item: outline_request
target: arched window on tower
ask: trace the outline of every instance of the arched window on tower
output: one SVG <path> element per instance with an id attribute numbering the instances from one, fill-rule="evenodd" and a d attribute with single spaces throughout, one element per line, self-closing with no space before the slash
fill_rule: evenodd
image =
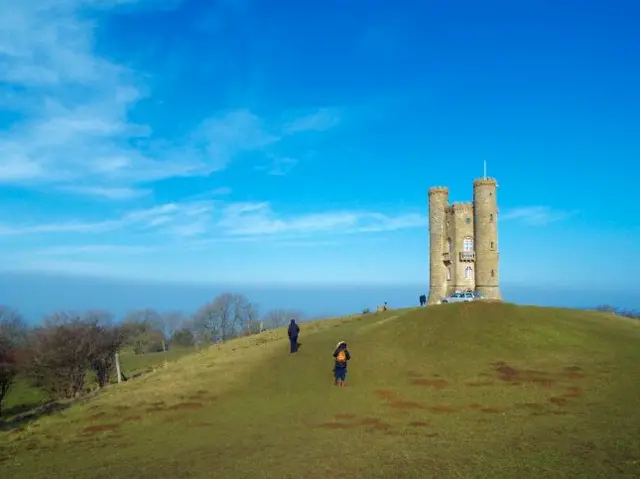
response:
<path id="1" fill-rule="evenodd" d="M 469 237 L 465 237 L 463 240 L 463 251 L 466 252 L 472 252 L 473 250 L 473 238 Z"/>
<path id="2" fill-rule="evenodd" d="M 447 240 L 447 252 L 451 253 L 452 251 L 452 240 L 453 239 L 449 238 Z"/>
<path id="3" fill-rule="evenodd" d="M 468 280 L 472 279 L 473 275 L 473 271 L 471 266 L 467 266 L 464 271 L 464 277 L 467 281 Z"/>

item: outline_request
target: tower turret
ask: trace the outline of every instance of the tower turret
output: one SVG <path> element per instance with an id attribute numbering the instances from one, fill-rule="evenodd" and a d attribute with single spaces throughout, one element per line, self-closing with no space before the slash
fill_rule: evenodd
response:
<path id="1" fill-rule="evenodd" d="M 500 300 L 501 296 L 499 285 L 499 260 L 497 226 L 498 217 L 497 200 L 497 181 L 492 178 L 483 178 L 474 180 L 473 189 L 475 244 L 475 281 L 476 289 L 484 298 Z"/>
<path id="2" fill-rule="evenodd" d="M 429 200 L 429 230 L 430 252 L 430 288 L 427 304 L 437 304 L 442 297 L 446 295 L 447 272 L 443 259 L 443 253 L 445 252 L 446 222 L 446 210 L 448 203 L 448 188 L 444 187 L 431 187 L 428 192 Z"/>

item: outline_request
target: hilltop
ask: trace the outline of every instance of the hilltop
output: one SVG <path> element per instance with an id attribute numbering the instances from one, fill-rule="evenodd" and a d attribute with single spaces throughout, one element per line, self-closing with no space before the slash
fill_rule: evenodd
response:
<path id="1" fill-rule="evenodd" d="M 640 369 L 640 323 L 603 313 L 480 302 L 395 311 L 302 324 L 300 353 L 289 357 L 285 330 L 276 330 L 229 342 L 177 360 L 161 370 L 131 382 L 109 388 L 97 397 L 14 431 L 0 433 L 0 469 L 5 477 L 89 477 L 120 478 L 228 477 L 327 478 L 342 472 L 349 477 L 541 477 L 548 475 L 615 477 L 640 475 Z M 338 340 L 347 340 L 352 355 L 346 389 L 332 386 L 332 351 Z"/>

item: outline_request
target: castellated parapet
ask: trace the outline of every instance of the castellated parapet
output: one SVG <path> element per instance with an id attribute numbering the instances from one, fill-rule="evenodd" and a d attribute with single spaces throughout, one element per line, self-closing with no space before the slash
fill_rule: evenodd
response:
<path id="1" fill-rule="evenodd" d="M 500 300 L 498 265 L 499 260 L 497 230 L 497 181 L 492 178 L 483 178 L 473 181 L 473 202 L 464 202 L 448 203 L 448 188 L 440 186 L 429 189 L 430 272 L 430 287 L 428 304 L 436 304 L 445 296 L 462 290 L 477 290 L 484 298 Z"/>

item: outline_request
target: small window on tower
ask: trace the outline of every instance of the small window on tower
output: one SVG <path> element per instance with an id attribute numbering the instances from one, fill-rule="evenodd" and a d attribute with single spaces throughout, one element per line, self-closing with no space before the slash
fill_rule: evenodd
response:
<path id="1" fill-rule="evenodd" d="M 473 239 L 470 237 L 465 237 L 463 240 L 463 251 L 466 252 L 472 252 L 474 248 L 473 245 Z"/>
<path id="2" fill-rule="evenodd" d="M 493 214 L 490 214 L 490 219 L 489 217 L 491 223 L 492 221 L 493 223 Z"/>
<path id="3" fill-rule="evenodd" d="M 495 277 L 495 271 L 493 270 L 491 270 L 491 277 Z"/>
<path id="4" fill-rule="evenodd" d="M 471 222 L 471 218 L 469 217 L 468 216 L 465 220 L 466 224 L 469 224 Z"/>
<path id="5" fill-rule="evenodd" d="M 471 279 L 472 279 L 473 271 L 471 267 L 469 266 L 467 266 L 464 271 L 464 278 L 468 280 Z"/>
<path id="6" fill-rule="evenodd" d="M 494 250 L 495 249 L 495 245 L 494 242 L 491 242 L 490 245 L 491 250 Z"/>

